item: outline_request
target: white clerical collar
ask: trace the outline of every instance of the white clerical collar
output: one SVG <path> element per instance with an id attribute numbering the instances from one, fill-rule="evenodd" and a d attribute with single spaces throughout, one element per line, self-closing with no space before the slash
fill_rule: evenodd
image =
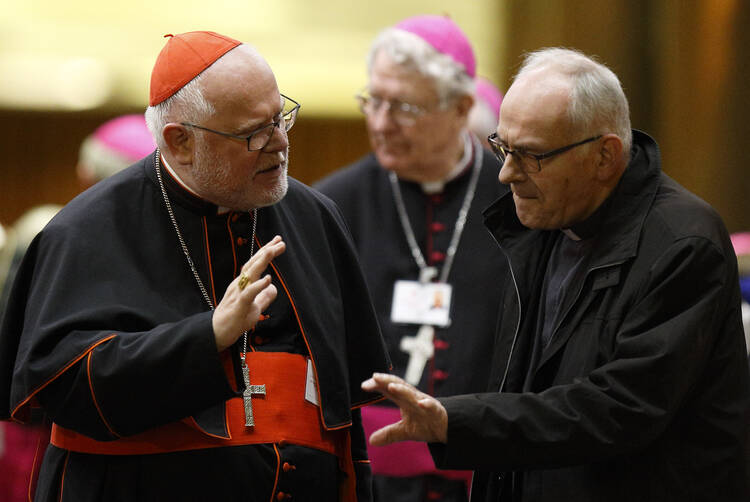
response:
<path id="1" fill-rule="evenodd" d="M 179 184 L 181 186 L 186 190 L 197 197 L 201 198 L 198 194 L 187 185 L 171 167 L 168 162 L 162 154 L 161 159 L 163 164 L 169 173 Z"/>
<path id="2" fill-rule="evenodd" d="M 424 182 L 421 185 L 423 192 L 427 194 L 433 194 L 443 192 L 445 184 L 451 181 L 460 175 L 467 167 L 471 161 L 473 156 L 472 140 L 468 131 L 464 131 L 463 138 L 464 142 L 463 155 L 459 161 L 443 180 Z"/>
<path id="3" fill-rule="evenodd" d="M 573 230 L 569 229 L 561 229 L 562 233 L 569 238 L 574 241 L 580 241 L 581 237 L 576 234 Z"/>
<path id="4" fill-rule="evenodd" d="M 187 185 L 171 167 L 166 159 L 161 155 L 161 160 L 163 164 L 166 168 L 170 175 L 186 190 L 197 197 L 203 199 L 202 197 Z M 217 207 L 217 214 L 223 214 L 230 211 L 230 208 L 222 207 Z"/>

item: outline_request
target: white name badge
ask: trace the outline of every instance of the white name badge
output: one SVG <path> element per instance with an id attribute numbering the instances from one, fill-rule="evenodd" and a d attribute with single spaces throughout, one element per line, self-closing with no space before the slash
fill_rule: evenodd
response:
<path id="1" fill-rule="evenodd" d="M 445 327 L 450 326 L 450 311 L 452 288 L 451 284 L 434 282 L 422 283 L 415 281 L 400 280 L 395 282 L 392 306 L 391 319 L 394 323 L 404 323 Z"/>
<path id="2" fill-rule="evenodd" d="M 306 386 L 305 391 L 305 399 L 309 402 L 314 405 L 319 406 L 317 390 L 317 385 L 311 359 L 307 359 L 307 364 Z"/>

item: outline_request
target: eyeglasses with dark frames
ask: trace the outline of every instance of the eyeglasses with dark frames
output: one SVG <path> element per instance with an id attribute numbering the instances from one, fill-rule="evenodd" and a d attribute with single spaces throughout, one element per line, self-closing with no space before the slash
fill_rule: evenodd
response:
<path id="1" fill-rule="evenodd" d="M 504 165 L 506 158 L 510 155 L 514 155 L 522 170 L 527 173 L 535 173 L 541 171 L 541 161 L 563 153 L 576 147 L 599 139 L 603 136 L 601 135 L 594 136 L 541 154 L 535 154 L 519 150 L 512 150 L 499 141 L 497 133 L 494 133 L 488 136 L 488 141 L 494 153 L 501 165 Z"/>
<path id="2" fill-rule="evenodd" d="M 202 126 L 186 122 L 181 122 L 181 125 L 202 130 L 230 138 L 246 141 L 247 145 L 248 151 L 255 151 L 264 149 L 270 141 L 273 135 L 275 128 L 283 126 L 285 132 L 289 131 L 295 123 L 298 112 L 301 106 L 298 102 L 282 94 L 281 95 L 284 101 L 279 119 L 258 128 L 254 130 L 245 136 L 240 136 L 215 130 Z"/>

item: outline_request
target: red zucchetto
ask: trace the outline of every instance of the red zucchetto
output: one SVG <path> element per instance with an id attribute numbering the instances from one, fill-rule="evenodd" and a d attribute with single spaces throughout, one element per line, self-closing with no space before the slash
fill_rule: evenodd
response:
<path id="1" fill-rule="evenodd" d="M 153 106 L 158 104 L 171 96 L 188 83 L 227 52 L 243 42 L 239 41 L 214 32 L 204 31 L 195 31 L 174 35 L 168 34 L 169 39 L 157 58 L 151 75 L 149 105 Z"/>

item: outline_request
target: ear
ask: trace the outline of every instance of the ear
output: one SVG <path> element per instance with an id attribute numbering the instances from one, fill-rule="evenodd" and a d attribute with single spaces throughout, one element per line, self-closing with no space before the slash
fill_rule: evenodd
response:
<path id="1" fill-rule="evenodd" d="M 597 159 L 597 178 L 602 182 L 606 183 L 618 180 L 620 175 L 624 169 L 624 165 L 622 156 L 623 148 L 622 140 L 615 134 L 607 134 L 602 137 Z"/>
<path id="2" fill-rule="evenodd" d="M 194 149 L 194 137 L 192 133 L 187 130 L 187 128 L 177 123 L 168 123 L 162 130 L 163 137 L 170 155 L 174 159 L 181 164 L 190 165 L 192 164 Z"/>
<path id="3" fill-rule="evenodd" d="M 459 97 L 456 104 L 456 108 L 458 115 L 465 119 L 468 119 L 468 115 L 474 103 L 474 97 L 470 95 L 464 95 Z"/>

